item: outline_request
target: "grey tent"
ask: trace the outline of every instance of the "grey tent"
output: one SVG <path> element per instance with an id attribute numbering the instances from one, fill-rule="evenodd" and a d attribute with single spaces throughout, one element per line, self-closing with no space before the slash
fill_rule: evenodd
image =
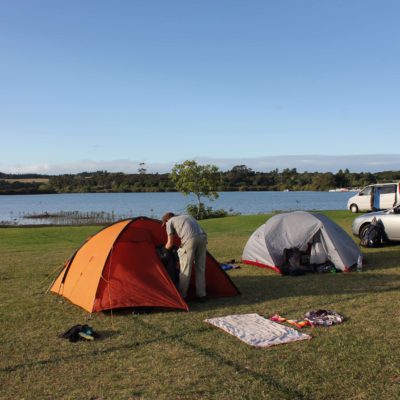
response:
<path id="1" fill-rule="evenodd" d="M 348 271 L 350 267 L 356 264 L 361 251 L 351 237 L 339 226 L 327 217 L 320 214 L 301 211 L 278 214 L 272 217 L 264 224 L 254 231 L 244 249 L 242 257 L 243 263 L 264 267 L 269 267 L 280 273 L 282 268 L 286 261 L 285 252 L 290 249 L 296 249 L 310 256 L 309 264 L 322 264 L 326 262 L 331 262 L 337 270 Z"/>

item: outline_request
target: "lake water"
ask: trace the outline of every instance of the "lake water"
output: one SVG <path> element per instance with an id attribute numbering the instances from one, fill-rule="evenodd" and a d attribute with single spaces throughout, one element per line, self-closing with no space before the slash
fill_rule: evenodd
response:
<path id="1" fill-rule="evenodd" d="M 179 193 L 82 193 L 77 194 L 25 195 L 15 195 L 0 196 L 0 223 L 25 224 L 31 224 L 46 223 L 46 220 L 23 218 L 29 214 L 35 214 L 69 212 L 75 211 L 83 213 L 98 212 L 113 213 L 117 219 L 130 217 L 145 216 L 159 218 L 167 211 L 171 211 L 175 213 L 183 213 L 187 205 L 196 202 L 195 196 L 184 196 Z M 205 204 L 210 206 L 214 209 L 221 209 L 242 214 L 257 214 L 278 211 L 305 210 L 341 210 L 346 209 L 347 199 L 355 194 L 351 192 L 294 192 L 222 192 L 217 200 L 212 202 L 206 200 Z"/>

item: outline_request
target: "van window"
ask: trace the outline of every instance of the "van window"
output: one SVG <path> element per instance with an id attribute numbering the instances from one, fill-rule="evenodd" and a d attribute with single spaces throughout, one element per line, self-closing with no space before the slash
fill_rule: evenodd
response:
<path id="1" fill-rule="evenodd" d="M 394 194 L 396 191 L 396 186 L 394 185 L 387 185 L 380 187 L 380 193 L 383 194 Z"/>
<path id="2" fill-rule="evenodd" d="M 371 193 L 371 188 L 372 190 L 371 186 L 368 186 L 362 190 L 359 194 L 359 196 L 361 196 L 370 195 Z"/>

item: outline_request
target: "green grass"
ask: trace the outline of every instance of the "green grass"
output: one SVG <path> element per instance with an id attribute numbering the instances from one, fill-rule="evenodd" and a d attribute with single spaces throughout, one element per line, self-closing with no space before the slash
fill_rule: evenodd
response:
<path id="1" fill-rule="evenodd" d="M 0 399 L 384 399 L 397 399 L 400 394 L 399 296 L 400 280 L 400 245 L 395 245 L 364 251 L 368 264 L 363 273 L 319 274 L 295 277 L 282 277 L 269 270 L 246 266 L 228 273 L 243 294 L 235 298 L 212 300 L 203 304 L 191 303 L 191 313 L 171 312 L 138 315 L 115 313 L 111 316 L 103 313 L 91 315 L 55 295 L 44 293 L 63 262 L 88 236 L 98 231 L 100 227 L 38 227 L 34 228 L 0 228 L 0 327 L 1 336 Z M 204 319 L 236 313 L 258 313 L 266 317 L 276 312 L 290 318 L 301 318 L 306 311 L 321 308 L 334 309 L 348 318 L 344 324 L 328 328 L 304 328 L 314 339 L 265 349 L 255 349 L 218 329 L 203 323 Z M 240 260 L 243 247 L 252 231 L 267 219 L 265 215 L 231 217 L 201 222 L 209 234 L 209 249 L 219 261 Z M 71 343 L 57 336 L 76 323 L 88 323 L 103 336 L 94 342 Z M 347 211 L 325 212 L 349 232 L 353 216 Z"/>

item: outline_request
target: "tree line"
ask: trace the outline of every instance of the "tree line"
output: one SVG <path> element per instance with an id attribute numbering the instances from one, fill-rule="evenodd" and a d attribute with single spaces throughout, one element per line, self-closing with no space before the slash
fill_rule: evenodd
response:
<path id="1" fill-rule="evenodd" d="M 169 192 L 180 191 L 173 173 L 174 169 L 171 173 L 148 173 L 142 165 L 136 173 L 110 172 L 106 171 L 86 172 L 74 174 L 52 175 L 28 174 L 12 174 L 0 173 L 0 194 L 81 193 L 137 192 Z M 400 171 L 387 171 L 374 173 L 366 172 L 351 172 L 347 169 L 340 170 L 336 173 L 328 172 L 298 172 L 296 168 L 279 170 L 275 169 L 268 172 L 258 172 L 253 170 L 245 165 L 237 165 L 227 171 L 220 171 L 216 166 L 203 166 L 212 168 L 214 173 L 218 174 L 217 191 L 280 191 L 284 190 L 297 191 L 325 191 L 337 188 L 361 188 L 369 184 L 380 182 L 400 181 Z"/>

